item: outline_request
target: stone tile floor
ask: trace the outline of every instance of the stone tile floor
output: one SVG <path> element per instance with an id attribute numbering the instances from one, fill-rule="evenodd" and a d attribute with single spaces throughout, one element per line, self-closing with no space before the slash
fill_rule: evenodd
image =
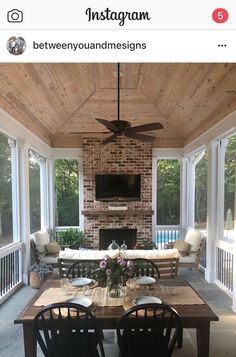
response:
<path id="1" fill-rule="evenodd" d="M 211 307 L 220 318 L 220 321 L 211 323 L 210 357 L 236 357 L 236 314 L 232 313 L 231 307 L 231 299 L 215 285 L 207 283 L 202 276 L 197 276 L 194 271 L 190 271 L 186 269 L 180 269 L 180 277 L 189 281 L 200 293 L 207 301 Z M 24 286 L 5 302 L 0 306 L 0 357 L 24 357 L 22 325 L 14 325 L 13 321 L 21 311 L 24 305 L 32 298 L 36 291 L 28 286 Z M 184 348 L 175 350 L 173 357 L 196 357 L 196 341 L 195 330 L 184 330 Z M 106 331 L 104 344 L 106 357 L 118 357 L 119 353 L 115 341 L 115 336 L 114 331 Z M 38 350 L 38 357 L 43 356 L 40 350 Z"/>

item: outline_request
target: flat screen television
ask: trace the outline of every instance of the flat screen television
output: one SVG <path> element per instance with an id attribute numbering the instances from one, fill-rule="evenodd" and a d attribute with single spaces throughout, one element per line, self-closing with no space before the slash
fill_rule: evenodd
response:
<path id="1" fill-rule="evenodd" d="M 132 201 L 140 201 L 141 181 L 141 175 L 127 174 L 97 174 L 96 177 L 96 200 L 101 201 L 123 201 L 127 200 Z"/>

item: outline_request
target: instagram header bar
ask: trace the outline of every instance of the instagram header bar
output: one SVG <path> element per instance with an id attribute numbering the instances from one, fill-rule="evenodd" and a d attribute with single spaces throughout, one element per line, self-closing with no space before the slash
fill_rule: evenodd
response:
<path id="1" fill-rule="evenodd" d="M 149 0 L 145 2 L 138 0 L 134 2 L 121 0 L 117 3 L 110 1 L 80 1 L 70 0 L 69 3 L 63 2 L 42 0 L 36 3 L 24 0 L 20 2 L 3 0 L 0 6 L 0 62 L 62 62 L 90 62 L 99 61 L 112 62 L 116 61 L 125 62 L 141 61 L 156 62 L 236 62 L 236 5 L 235 0 L 224 0 L 223 4 L 220 2 L 200 0 L 198 2 L 189 0 L 181 0 L 177 2 L 172 0 L 158 1 Z"/>
<path id="2" fill-rule="evenodd" d="M 183 29 L 187 30 L 224 29 L 236 29 L 236 5 L 235 0 L 225 0 L 222 2 L 200 0 L 196 1 L 186 0 L 172 1 L 174 0 L 157 1 L 149 0 L 144 2 L 139 0 L 129 2 L 122 0 L 118 2 L 110 1 L 99 1 L 72 0 L 65 2 L 42 0 L 39 2 L 30 2 L 27 0 L 23 0 L 19 2 L 2 0 L 0 10 L 0 28 L 5 30 L 10 29 L 14 30 L 18 29 L 39 30 L 49 29 L 53 30 L 60 29 L 68 29 L 72 30 L 77 29 L 83 30 L 100 29 L 111 29 L 115 30 L 128 29 L 155 29 L 164 30 Z"/>

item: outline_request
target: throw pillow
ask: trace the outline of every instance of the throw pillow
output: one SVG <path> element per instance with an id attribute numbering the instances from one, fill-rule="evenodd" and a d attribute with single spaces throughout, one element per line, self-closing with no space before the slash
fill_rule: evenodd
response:
<path id="1" fill-rule="evenodd" d="M 60 245 L 55 241 L 50 242 L 52 243 L 47 244 L 46 248 L 47 248 L 48 253 L 53 254 L 59 253 L 59 252 L 61 249 Z"/>
<path id="2" fill-rule="evenodd" d="M 37 252 L 40 253 L 45 253 L 46 251 L 46 246 L 49 242 L 50 244 L 50 237 L 48 232 L 46 231 L 37 231 L 39 232 L 35 232 L 32 236 L 33 239 L 36 247 Z"/>
<path id="3" fill-rule="evenodd" d="M 189 253 L 190 247 L 191 247 L 189 243 L 188 243 L 183 240 L 177 240 L 174 244 L 174 248 L 178 249 L 180 256 L 185 256 Z"/>

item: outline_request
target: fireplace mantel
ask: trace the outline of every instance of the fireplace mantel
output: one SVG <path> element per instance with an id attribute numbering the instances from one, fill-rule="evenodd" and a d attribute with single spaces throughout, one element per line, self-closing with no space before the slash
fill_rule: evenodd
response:
<path id="1" fill-rule="evenodd" d="M 136 216 L 153 215 L 154 213 L 154 211 L 150 209 L 141 209 L 133 210 L 127 209 L 129 210 L 82 210 L 82 214 L 85 216 L 98 216 L 102 215 L 113 216 Z"/>

